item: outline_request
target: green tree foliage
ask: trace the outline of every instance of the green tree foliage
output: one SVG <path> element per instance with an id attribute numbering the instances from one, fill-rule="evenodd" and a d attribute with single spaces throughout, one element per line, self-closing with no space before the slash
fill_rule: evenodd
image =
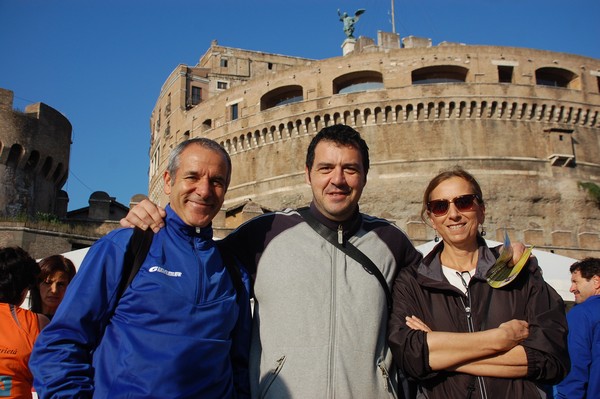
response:
<path id="1" fill-rule="evenodd" d="M 600 186 L 594 183 L 590 182 L 578 182 L 579 187 L 580 187 L 588 192 L 588 194 L 598 207 L 600 210 Z"/>

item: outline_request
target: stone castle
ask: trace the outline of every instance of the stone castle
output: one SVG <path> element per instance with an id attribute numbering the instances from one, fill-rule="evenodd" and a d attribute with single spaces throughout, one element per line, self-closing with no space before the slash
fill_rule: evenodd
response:
<path id="1" fill-rule="evenodd" d="M 13 111 L 13 93 L 8 90 L 0 89 L 0 179 L 2 183 L 2 190 L 0 194 L 0 212 L 2 216 L 13 217 L 23 214 L 33 216 L 39 212 L 66 216 L 68 199 L 65 193 L 60 191 L 67 179 L 68 173 L 72 126 L 68 120 L 59 112 L 43 103 L 29 104 L 22 113 Z"/>
<path id="2" fill-rule="evenodd" d="M 89 246 L 101 236 L 118 227 L 118 220 L 128 212 L 129 208 L 117 202 L 105 192 L 98 191 L 90 194 L 89 207 L 67 212 L 69 196 L 62 188 L 68 178 L 72 127 L 68 119 L 55 109 L 43 103 L 30 104 L 22 111 L 13 109 L 14 94 L 11 90 L 0 89 L 0 246 L 20 246 L 37 258 Z M 132 205 L 141 199 L 140 195 L 132 197 Z"/>
<path id="3" fill-rule="evenodd" d="M 150 122 L 151 136 L 149 180 L 149 197 L 165 206 L 167 200 L 162 191 L 162 177 L 170 150 L 184 139 L 202 136 L 219 141 L 231 155 L 234 170 L 222 217 L 215 221 L 215 226 L 233 227 L 241 221 L 239 210 L 246 210 L 249 216 L 270 210 L 306 205 L 312 196 L 304 180 L 304 156 L 310 139 L 323 127 L 342 122 L 358 130 L 370 146 L 372 166 L 360 205 L 362 211 L 394 220 L 417 244 L 433 239 L 434 233 L 420 218 L 421 199 L 427 182 L 441 169 L 459 164 L 474 174 L 482 185 L 487 206 L 485 226 L 489 237 L 500 241 L 507 229 L 512 239 L 573 258 L 600 256 L 600 210 L 598 192 L 600 179 L 600 60 L 576 55 L 534 49 L 441 43 L 434 47 L 429 39 L 410 37 L 401 39 L 394 33 L 378 32 L 377 42 L 369 38 L 347 39 L 342 46 L 342 56 L 317 60 L 225 47 L 215 41 L 195 66 L 178 65 L 162 85 Z"/>

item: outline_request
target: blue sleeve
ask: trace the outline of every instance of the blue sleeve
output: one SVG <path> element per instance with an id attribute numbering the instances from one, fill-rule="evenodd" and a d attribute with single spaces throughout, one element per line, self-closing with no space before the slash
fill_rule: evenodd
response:
<path id="1" fill-rule="evenodd" d="M 116 303 L 115 296 L 122 272 L 124 253 L 124 245 L 119 245 L 109 239 L 115 235 L 111 234 L 98 241 L 90 248 L 75 277 L 69 285 L 63 300 L 51 322 L 39 335 L 34 346 L 29 364 L 34 378 L 34 386 L 40 399 L 51 398 L 92 398 L 94 389 L 92 355 L 100 340 L 108 320 Z M 121 237 L 128 238 L 133 230 L 126 233 L 119 233 Z"/>
<path id="2" fill-rule="evenodd" d="M 568 339 L 568 348 L 571 361 L 571 370 L 564 380 L 556 386 L 556 398 L 584 398 L 586 395 L 590 367 L 592 360 L 592 340 L 590 335 L 593 328 L 585 312 L 579 310 L 576 305 L 567 315 L 569 328 Z"/>
<path id="3" fill-rule="evenodd" d="M 250 277 L 248 273 L 244 268 L 240 267 L 240 270 L 245 289 L 241 298 L 236 298 L 239 309 L 238 321 L 232 335 L 232 339 L 231 358 L 232 362 L 234 386 L 236 394 L 236 399 L 250 399 L 249 366 L 249 359 L 252 324 L 252 315 L 250 301 L 250 295 L 251 291 L 250 284 Z"/>

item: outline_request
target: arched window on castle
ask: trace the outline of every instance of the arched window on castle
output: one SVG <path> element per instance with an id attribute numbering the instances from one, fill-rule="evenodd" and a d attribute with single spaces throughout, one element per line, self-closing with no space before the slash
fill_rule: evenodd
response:
<path id="1" fill-rule="evenodd" d="M 25 166 L 25 170 L 29 171 L 34 170 L 37 166 L 39 162 L 40 158 L 40 156 L 39 152 L 34 150 L 35 151 L 32 151 L 29 157 Z"/>
<path id="2" fill-rule="evenodd" d="M 412 80 L 412 84 L 426 84 L 449 83 L 462 83 L 466 82 L 468 71 L 468 69 L 460 66 L 452 65 L 442 65 L 438 66 L 430 66 L 414 70 L 411 74 Z"/>
<path id="3" fill-rule="evenodd" d="M 14 168 L 17 168 L 18 164 L 19 164 L 24 153 L 24 151 L 23 147 L 19 144 L 13 144 L 10 150 L 8 158 L 6 162 L 7 166 Z"/>
<path id="4" fill-rule="evenodd" d="M 345 94 L 357 92 L 362 92 L 370 90 L 377 90 L 384 89 L 383 77 L 381 73 L 373 71 L 359 71 L 340 76 L 333 80 L 333 94 Z"/>
<path id="5" fill-rule="evenodd" d="M 538 68 L 535 73 L 537 85 L 567 88 L 575 88 L 578 78 L 576 74 L 568 70 L 560 68 L 550 67 Z"/>
<path id="6" fill-rule="evenodd" d="M 63 164 L 59 162 L 53 174 L 52 179 L 54 182 L 58 182 L 60 177 L 61 177 L 63 170 Z"/>
<path id="7" fill-rule="evenodd" d="M 42 177 L 43 175 L 46 179 L 47 178 L 49 173 L 52 168 L 53 164 L 53 159 L 50 157 L 46 157 L 46 158 L 43 165 L 41 169 Z"/>
<path id="8" fill-rule="evenodd" d="M 290 85 L 277 88 L 267 93 L 261 97 L 260 107 L 261 111 L 271 108 L 279 106 L 293 103 L 303 101 L 303 91 L 302 86 L 296 85 Z"/>

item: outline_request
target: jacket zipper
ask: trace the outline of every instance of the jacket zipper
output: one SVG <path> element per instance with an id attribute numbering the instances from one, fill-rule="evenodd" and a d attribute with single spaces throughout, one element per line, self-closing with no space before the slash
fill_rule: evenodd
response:
<path id="1" fill-rule="evenodd" d="M 286 358 L 285 354 L 284 356 L 281 356 L 276 362 L 276 366 L 274 370 L 272 372 L 273 375 L 277 375 L 283 366 L 283 364 Z"/>
<path id="2" fill-rule="evenodd" d="M 260 398 L 264 398 L 268 392 L 271 386 L 277 377 L 282 368 L 284 363 L 285 363 L 286 355 L 282 355 L 275 363 L 275 367 L 270 373 L 270 379 L 267 384 L 264 388 L 259 396 Z"/>
<path id="3" fill-rule="evenodd" d="M 384 366 L 380 363 L 379 366 L 380 370 L 381 370 L 384 382 L 384 387 L 386 391 L 387 391 L 389 387 L 388 383 L 389 377 L 389 375 L 387 371 Z"/>
<path id="4" fill-rule="evenodd" d="M 380 369 L 384 382 L 384 389 L 390 394 L 392 398 L 396 399 L 398 398 L 398 394 L 395 390 L 391 382 L 391 378 L 389 373 L 386 367 L 383 359 L 378 362 L 378 366 Z M 402 384 L 398 380 L 398 385 Z M 397 389 L 401 390 L 400 386 L 399 388 Z"/>
<path id="5" fill-rule="evenodd" d="M 336 306 L 337 308 L 336 299 L 336 283 L 337 257 L 338 251 L 336 248 L 333 252 L 331 272 L 331 276 L 332 280 L 331 285 L 331 295 L 330 324 L 331 328 L 330 333 L 329 367 L 328 377 L 328 393 L 327 397 L 331 398 L 335 397 L 335 386 L 330 382 L 334 380 L 333 376 L 335 372 L 335 348 L 337 347 L 336 342 Z M 338 227 L 338 242 L 343 245 L 343 228 L 341 224 Z"/>
<path id="6" fill-rule="evenodd" d="M 471 298 L 469 286 L 467 284 L 460 273 L 457 273 L 461 279 L 463 285 L 466 290 L 466 294 L 468 303 L 468 307 L 464 302 L 463 298 L 461 296 L 460 298 L 466 313 L 468 329 L 470 333 L 475 332 L 473 321 L 472 317 Z M 481 376 L 476 377 L 480 390 L 480 394 L 482 399 L 486 399 L 488 398 L 484 382 Z M 468 397 L 470 397 L 470 393 L 468 393 Z"/>

